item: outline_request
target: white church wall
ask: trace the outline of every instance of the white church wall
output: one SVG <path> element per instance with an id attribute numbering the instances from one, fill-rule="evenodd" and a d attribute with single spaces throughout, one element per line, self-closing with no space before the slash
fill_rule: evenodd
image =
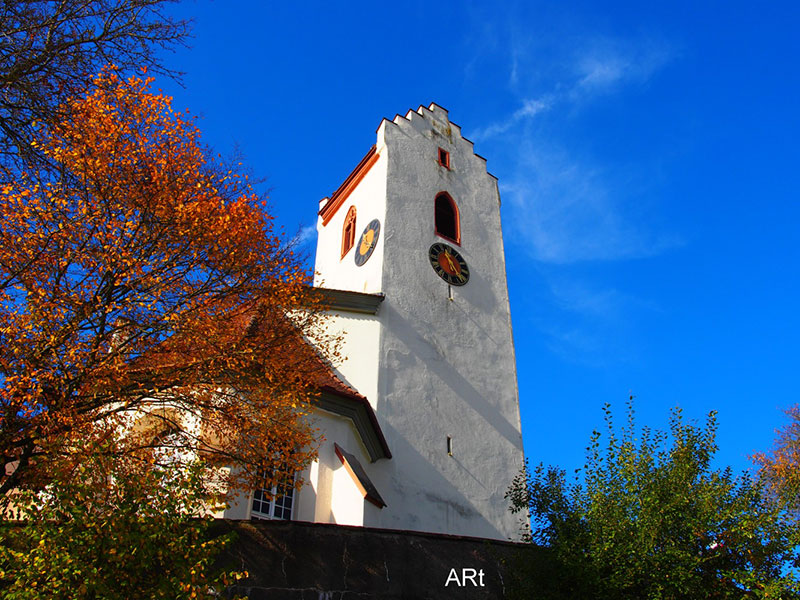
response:
<path id="1" fill-rule="evenodd" d="M 373 407 L 376 408 L 378 395 L 378 365 L 380 330 L 381 325 L 378 317 L 374 315 L 336 311 L 332 311 L 330 320 L 326 323 L 327 330 L 330 334 L 341 336 L 342 343 L 341 352 L 343 359 L 334 365 L 334 370 L 341 379 L 369 399 Z"/>
<path id="2" fill-rule="evenodd" d="M 368 473 L 372 472 L 369 457 L 350 420 L 321 410 L 314 413 L 314 425 L 324 432 L 325 438 L 319 450 L 318 459 L 311 465 L 306 486 L 313 492 L 315 500 L 314 512 L 303 511 L 296 520 L 308 520 L 318 522 L 351 525 L 363 525 L 366 501 L 334 450 L 334 442 L 357 457 Z"/>
<path id="3" fill-rule="evenodd" d="M 372 180 L 362 194 L 360 185 L 350 197 L 359 202 L 376 198 L 382 186 L 385 192 L 380 243 L 368 263 L 382 274 L 380 285 L 365 286 L 347 260 L 337 262 L 346 202 L 329 225 L 320 228 L 316 262 L 324 287 L 384 293 L 386 297 L 377 314 L 378 328 L 368 318 L 362 328 L 338 316 L 348 336 L 346 353 L 353 357 L 339 368 L 345 379 L 372 402 L 394 458 L 369 464 L 369 476 L 388 505 L 380 511 L 368 503 L 363 513 L 363 525 L 504 539 L 518 537 L 518 517 L 510 514 L 504 494 L 523 463 L 515 361 L 507 290 L 497 180 L 487 173 L 485 164 L 440 107 L 434 106 L 380 124 L 377 144 L 381 157 L 370 173 L 386 178 L 382 185 Z M 465 286 L 451 288 L 435 274 L 428 260 L 428 249 L 434 242 L 446 242 L 462 254 L 470 268 L 470 280 Z M 461 245 L 443 239 L 434 232 L 434 197 L 444 190 L 454 199 L 460 213 Z M 438 164 L 438 148 L 450 152 L 450 169 Z M 371 217 L 362 221 L 359 203 L 357 237 Z M 452 439 L 453 455 L 447 453 L 447 437 Z"/>
<path id="4" fill-rule="evenodd" d="M 383 237 L 385 233 L 382 228 L 372 255 L 366 263 L 360 267 L 355 264 L 354 255 L 362 232 L 373 219 L 379 219 L 383 227 L 385 209 L 386 187 L 386 161 L 378 147 L 379 157 L 355 189 L 349 195 L 327 224 L 323 225 L 322 217 L 318 218 L 317 228 L 318 236 L 318 248 L 325 248 L 324 252 L 316 252 L 314 285 L 334 289 L 341 289 L 367 293 L 377 293 L 381 291 L 381 283 L 383 255 Z M 344 224 L 350 206 L 356 206 L 355 245 L 341 258 L 341 243 Z"/>
<path id="5" fill-rule="evenodd" d="M 443 110 L 436 106 L 432 112 L 422 108 L 423 115 L 412 113 L 413 122 L 396 118 L 397 126 L 385 125 L 388 166 L 387 222 L 394 223 L 385 239 L 384 290 L 386 298 L 381 308 L 382 324 L 379 416 L 395 458 L 376 477 L 376 485 L 386 492 L 387 509 L 380 516 L 380 526 L 501 538 L 517 538 L 518 519 L 510 514 L 503 494 L 522 465 L 522 446 L 515 371 L 496 180 L 486 172 L 485 162 L 474 154 L 471 143 L 461 138 Z M 465 286 L 451 288 L 436 276 L 428 261 L 428 248 L 435 242 L 446 242 L 461 253 L 470 267 L 471 279 Z M 434 198 L 441 190 L 450 193 L 460 212 L 461 246 L 440 238 L 434 231 Z M 438 147 L 450 152 L 451 170 L 438 165 Z M 453 456 L 447 454 L 447 436 L 453 440 Z"/>
<path id="6" fill-rule="evenodd" d="M 360 526 L 364 524 L 364 507 L 366 503 L 352 478 L 341 463 L 333 473 L 333 485 L 335 492 L 332 499 L 331 510 L 332 522 L 344 525 L 355 525 Z"/>
<path id="7" fill-rule="evenodd" d="M 249 518 L 250 505 L 252 496 L 252 492 L 242 491 L 231 499 L 230 505 L 224 510 L 222 515 L 218 515 L 225 518 L 239 520 L 244 520 Z"/>
<path id="8" fill-rule="evenodd" d="M 314 522 L 316 519 L 316 512 L 318 499 L 318 495 L 317 491 L 319 487 L 318 476 L 319 478 L 319 465 L 316 459 L 305 471 L 298 476 L 302 484 L 298 492 L 296 504 L 296 510 L 292 516 L 292 520 L 297 520 Z"/>

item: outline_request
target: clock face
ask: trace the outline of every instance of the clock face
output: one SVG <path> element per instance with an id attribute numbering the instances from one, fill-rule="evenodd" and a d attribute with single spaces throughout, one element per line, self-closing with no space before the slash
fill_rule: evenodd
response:
<path id="1" fill-rule="evenodd" d="M 378 219 L 374 219 L 367 225 L 360 238 L 354 255 L 355 263 L 358 267 L 364 265 L 370 257 L 377 243 L 380 231 L 380 223 Z"/>
<path id="2" fill-rule="evenodd" d="M 455 249 L 448 245 L 443 243 L 434 243 L 429 250 L 429 260 L 435 272 L 444 280 L 449 284 L 459 286 L 465 285 L 469 279 L 469 269 L 464 259 Z"/>

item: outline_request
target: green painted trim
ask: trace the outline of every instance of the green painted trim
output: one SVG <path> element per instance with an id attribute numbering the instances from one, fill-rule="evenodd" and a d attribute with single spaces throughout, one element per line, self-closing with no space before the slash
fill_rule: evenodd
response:
<path id="1" fill-rule="evenodd" d="M 378 309 L 385 297 L 383 294 L 369 294 L 345 290 L 340 290 L 324 288 L 316 288 L 323 296 L 325 300 L 330 306 L 332 310 L 336 310 L 366 314 L 377 314 Z"/>
<path id="2" fill-rule="evenodd" d="M 372 410 L 365 398 L 363 402 L 341 396 L 327 391 L 322 391 L 316 402 L 317 408 L 351 419 L 370 457 L 370 461 L 374 462 L 382 458 L 391 458 L 391 454 Z"/>

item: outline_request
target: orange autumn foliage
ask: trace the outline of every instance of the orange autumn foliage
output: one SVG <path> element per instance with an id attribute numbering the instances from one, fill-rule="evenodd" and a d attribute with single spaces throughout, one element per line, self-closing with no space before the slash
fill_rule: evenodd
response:
<path id="1" fill-rule="evenodd" d="M 773 449 L 770 453 L 758 453 L 753 458 L 760 468 L 760 474 L 772 491 L 796 517 L 800 515 L 800 405 L 794 405 L 785 411 L 789 419 L 789 423 L 775 433 L 777 434 Z"/>
<path id="2" fill-rule="evenodd" d="M 20 176 L 0 190 L 0 446 L 5 470 L 0 475 L 0 492 L 44 482 L 60 469 L 70 470 L 85 447 L 126 429 L 129 433 L 119 459 L 142 458 L 149 448 L 148 460 L 200 455 L 210 467 L 232 466 L 233 484 L 256 481 L 259 474 L 302 469 L 314 455 L 314 432 L 304 418 L 315 392 L 314 383 L 326 367 L 304 337 L 335 354 L 335 341 L 325 340 L 322 307 L 309 289 L 307 273 L 274 229 L 264 203 L 252 190 L 244 176 L 209 157 L 191 120 L 172 111 L 168 97 L 150 92 L 151 79 L 121 79 L 111 68 L 98 75 L 90 92 L 62 107 L 68 117 L 56 125 L 40 128 L 35 143 L 49 164 Z"/>

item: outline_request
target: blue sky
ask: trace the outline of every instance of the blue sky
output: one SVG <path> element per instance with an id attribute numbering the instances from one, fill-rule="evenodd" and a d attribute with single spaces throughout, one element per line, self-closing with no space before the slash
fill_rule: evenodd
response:
<path id="1" fill-rule="evenodd" d="M 634 393 L 639 423 L 665 427 L 670 407 L 680 406 L 687 417 L 702 420 L 709 410 L 719 411 L 719 463 L 747 469 L 751 452 L 769 449 L 786 407 L 800 401 L 799 171 L 800 103 L 799 3 L 673 2 L 661 6 L 636 2 L 484 2 L 325 3 L 197 2 L 176 4 L 175 13 L 195 18 L 192 46 L 166 58 L 169 66 L 185 71 L 182 88 L 169 81 L 158 81 L 180 107 L 199 115 L 205 141 L 224 154 L 239 149 L 255 176 L 265 178 L 276 220 L 291 234 L 313 231 L 318 199 L 330 194 L 371 146 L 380 120 L 433 101 L 445 107 L 499 179 L 526 455 L 571 470 L 581 466 L 590 432 L 602 426 L 602 403 L 611 402 L 620 421 L 628 394 Z"/>

